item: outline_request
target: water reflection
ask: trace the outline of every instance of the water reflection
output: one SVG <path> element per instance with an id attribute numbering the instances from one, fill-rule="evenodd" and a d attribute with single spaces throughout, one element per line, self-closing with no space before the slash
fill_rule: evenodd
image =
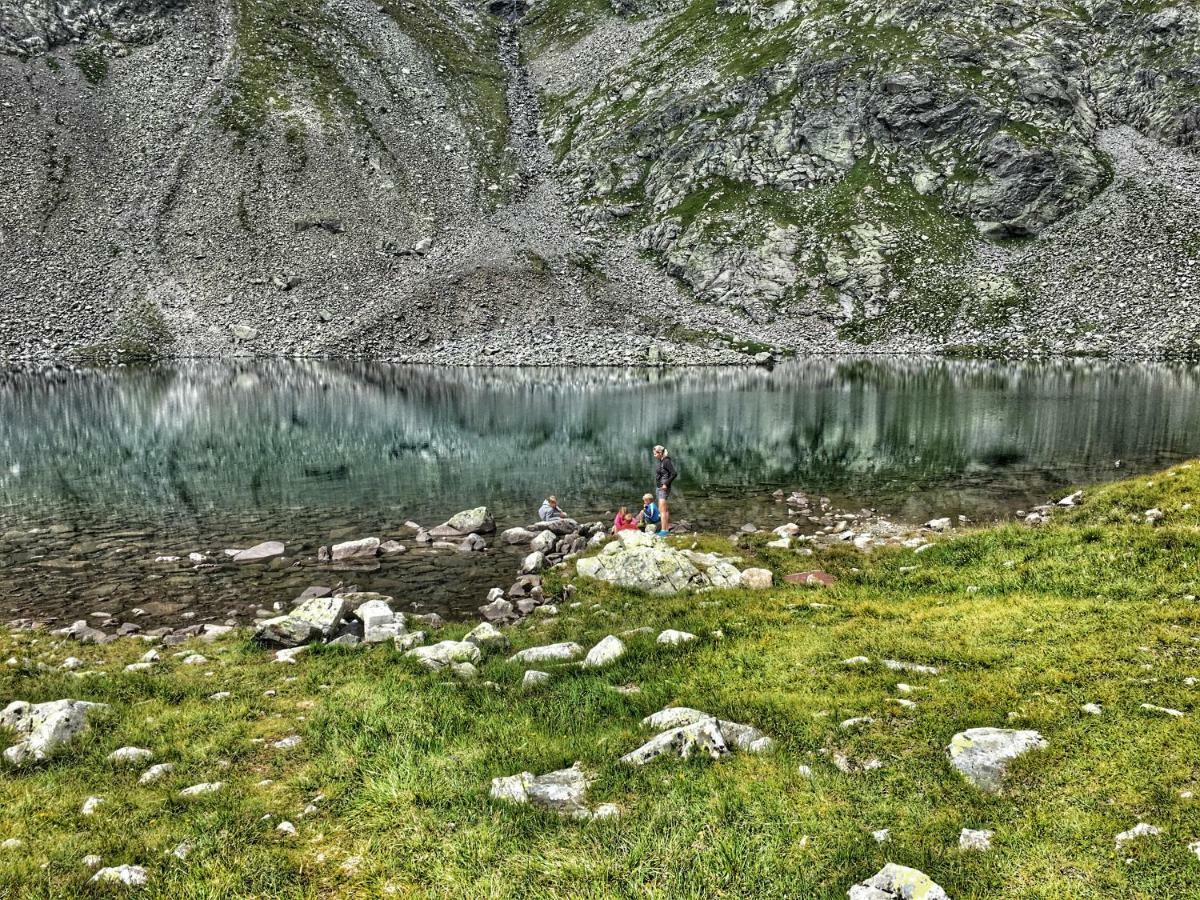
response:
<path id="1" fill-rule="evenodd" d="M 1198 371 L 1188 367 L 1053 362 L 1010 365 L 988 362 L 837 360 L 804 360 L 766 369 L 668 371 L 431 369 L 348 363 L 211 363 L 147 370 L 11 373 L 0 379 L 1 516 L 197 523 L 251 510 L 356 510 L 365 517 L 386 508 L 426 521 L 468 504 L 487 503 L 505 515 L 524 516 L 550 490 L 574 509 L 592 514 L 637 497 L 648 484 L 652 444 L 667 443 L 681 464 L 681 504 L 694 503 L 693 516 L 721 518 L 710 500 L 781 486 L 839 495 L 898 511 L 936 505 L 985 517 L 1061 484 L 1107 476 L 1118 459 L 1135 466 L 1155 464 L 1200 451 L 1200 410 L 1195 403 Z"/>

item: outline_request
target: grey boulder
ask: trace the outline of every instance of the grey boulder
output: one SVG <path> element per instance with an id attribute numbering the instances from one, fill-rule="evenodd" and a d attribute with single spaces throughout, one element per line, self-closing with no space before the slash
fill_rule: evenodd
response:
<path id="1" fill-rule="evenodd" d="M 970 782 L 983 790 L 994 793 L 1001 790 L 1008 763 L 1031 750 L 1043 748 L 1048 745 L 1039 732 L 1032 730 L 1019 730 L 986 727 L 969 729 L 954 735 L 947 750 L 951 765 Z"/>
<path id="2" fill-rule="evenodd" d="M 3 752 L 4 760 L 14 765 L 44 760 L 58 747 L 66 744 L 87 728 L 87 719 L 92 710 L 107 709 L 107 705 L 71 699 L 32 704 L 23 701 L 13 701 L 0 714 L 0 726 L 14 731 L 21 739 Z"/>

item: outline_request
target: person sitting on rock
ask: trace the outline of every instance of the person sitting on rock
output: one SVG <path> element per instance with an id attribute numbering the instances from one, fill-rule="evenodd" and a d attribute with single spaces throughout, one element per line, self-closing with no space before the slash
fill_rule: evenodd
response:
<path id="1" fill-rule="evenodd" d="M 539 519 L 544 522 L 567 518 L 566 514 L 558 505 L 557 498 L 553 495 L 546 498 L 539 509 Z"/>
<path id="2" fill-rule="evenodd" d="M 661 520 L 661 516 L 657 505 L 652 494 L 647 493 L 643 495 L 643 507 L 637 518 L 638 525 L 648 531 L 657 531 Z"/>
<path id="3" fill-rule="evenodd" d="M 629 513 L 627 507 L 622 505 L 614 518 L 612 530 L 612 534 L 616 535 L 618 532 L 626 530 L 638 530 L 637 519 Z"/>

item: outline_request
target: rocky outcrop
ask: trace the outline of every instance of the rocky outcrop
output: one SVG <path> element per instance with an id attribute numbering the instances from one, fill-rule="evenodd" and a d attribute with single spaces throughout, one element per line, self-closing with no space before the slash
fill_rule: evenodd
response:
<path id="1" fill-rule="evenodd" d="M 741 583 L 741 573 L 730 559 L 688 550 L 678 550 L 650 535 L 634 531 L 623 531 L 597 555 L 579 559 L 575 567 L 579 575 L 654 594 L 673 594 L 684 590 L 718 587 L 738 587 Z"/>
<path id="2" fill-rule="evenodd" d="M 621 762 L 633 765 L 643 765 L 663 755 L 670 755 L 686 759 L 695 755 L 718 759 L 736 750 L 753 753 L 765 752 L 774 746 L 774 741 L 752 726 L 719 719 L 698 710 L 684 707 L 669 707 L 642 720 L 642 726 L 661 730 L 659 734 L 641 746 L 622 757 Z"/>

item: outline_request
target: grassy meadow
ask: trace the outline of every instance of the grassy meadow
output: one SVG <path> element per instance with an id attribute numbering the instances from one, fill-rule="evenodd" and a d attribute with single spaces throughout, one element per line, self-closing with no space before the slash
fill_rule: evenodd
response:
<path id="1" fill-rule="evenodd" d="M 538 665 L 554 677 L 538 689 L 521 688 L 524 667 L 489 654 L 474 683 L 423 670 L 389 646 L 313 649 L 286 666 L 241 635 L 168 649 L 149 672 L 124 672 L 148 647 L 138 639 L 84 646 L 36 632 L 1 633 L 0 703 L 72 698 L 110 703 L 85 734 L 45 764 L 0 772 L 0 838 L 24 842 L 0 851 L 0 897 L 289 897 L 587 898 L 620 897 L 836 898 L 890 861 L 924 870 L 954 898 L 1200 898 L 1200 858 L 1187 845 L 1200 839 L 1199 691 L 1184 680 L 1200 674 L 1200 467 L 1199 463 L 1085 492 L 1083 503 L 1038 529 L 1015 524 L 949 533 L 926 551 L 834 549 L 809 557 L 763 547 L 770 534 L 743 539 L 737 554 L 777 574 L 822 567 L 841 579 L 831 589 L 790 586 L 655 599 L 584 580 L 557 616 L 536 616 L 508 630 L 515 649 L 570 639 L 588 647 L 607 634 L 649 628 L 626 639 L 629 653 L 605 669 Z M 638 720 L 668 705 L 688 706 L 759 727 L 778 742 L 773 752 L 708 760 L 663 759 L 636 769 L 617 760 L 651 736 Z M 492 777 L 564 768 L 577 760 L 596 776 L 588 802 L 618 804 L 616 819 L 582 822 L 488 798 Z M 1015 762 L 1000 795 L 982 794 L 950 768 L 944 750 L 955 732 L 978 726 L 1036 728 L 1050 745 Z M 146 867 L 149 882 L 141 889 L 90 886 L 85 856 Z M 126 745 L 148 748 L 175 770 L 156 784 L 138 784 L 144 766 L 114 766 L 106 756 Z M 994 831 L 989 852 L 958 849 L 963 827 Z M 654 643 L 661 628 L 686 629 L 700 639 L 674 648 Z M 878 663 L 883 657 L 935 666 L 938 675 L 891 671 Z M 1115 837 L 1140 821 L 1163 830 L 1116 847 Z M 218 780 L 222 790 L 185 800 L 181 788 Z M 673 538 L 680 546 L 729 547 L 720 537 Z M 448 625 L 435 638 L 458 638 L 472 625 Z M 1143 710 L 1142 702 L 1180 710 L 1181 718 Z M 204 654 L 207 664 L 184 664 L 176 650 Z M 80 812 L 90 795 L 105 799 L 91 816 Z M 303 740 L 290 750 L 271 746 L 291 734 Z M 72 654 L 85 662 L 73 672 L 58 668 Z M 848 729 L 838 723 L 864 715 L 873 721 Z M 171 853 L 184 841 L 192 846 L 184 860 Z"/>

